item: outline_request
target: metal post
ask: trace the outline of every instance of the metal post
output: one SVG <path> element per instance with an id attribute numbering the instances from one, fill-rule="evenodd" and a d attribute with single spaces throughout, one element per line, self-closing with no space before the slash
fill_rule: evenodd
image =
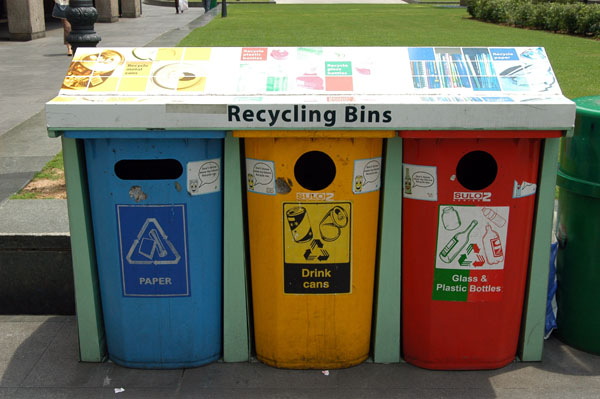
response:
<path id="1" fill-rule="evenodd" d="M 226 0 L 222 0 L 222 18 L 225 17 L 227 17 L 227 2 Z"/>
<path id="2" fill-rule="evenodd" d="M 67 19 L 71 25 L 71 33 L 67 36 L 67 40 L 71 45 L 74 51 L 79 47 L 96 47 L 101 38 L 94 30 L 94 24 L 98 17 L 97 11 L 93 6 L 93 0 L 70 0 L 70 5 L 66 10 Z"/>

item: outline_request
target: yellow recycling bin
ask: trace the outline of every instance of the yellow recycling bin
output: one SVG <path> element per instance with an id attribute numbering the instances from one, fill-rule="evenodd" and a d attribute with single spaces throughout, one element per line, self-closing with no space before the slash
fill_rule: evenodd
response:
<path id="1" fill-rule="evenodd" d="M 235 131 L 234 136 L 245 138 L 248 215 L 255 344 L 258 359 L 269 365 L 282 368 L 309 369 L 347 368 L 360 363 L 369 356 L 379 205 L 379 193 L 381 182 L 383 138 L 394 136 L 393 131 Z"/>

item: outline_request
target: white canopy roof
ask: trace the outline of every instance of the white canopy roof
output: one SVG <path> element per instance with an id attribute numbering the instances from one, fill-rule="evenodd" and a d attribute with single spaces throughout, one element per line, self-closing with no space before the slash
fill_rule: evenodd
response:
<path id="1" fill-rule="evenodd" d="M 470 129 L 499 130 L 513 129 L 564 130 L 574 126 L 575 104 L 563 96 L 544 49 L 540 47 L 489 48 L 429 47 L 416 48 L 398 47 L 269 47 L 229 48 L 80 48 L 75 55 L 58 96 L 46 104 L 48 130 L 111 129 L 337 129 L 443 130 Z"/>

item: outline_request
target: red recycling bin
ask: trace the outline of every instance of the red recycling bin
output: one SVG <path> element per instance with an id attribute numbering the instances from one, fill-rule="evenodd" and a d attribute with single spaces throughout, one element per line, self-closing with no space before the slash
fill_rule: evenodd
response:
<path id="1" fill-rule="evenodd" d="M 516 355 L 527 274 L 542 137 L 560 137 L 559 131 L 461 131 L 423 132 L 405 131 L 399 133 L 403 139 L 403 167 L 402 288 L 402 338 L 404 359 L 409 363 L 429 369 L 494 369 L 510 363 Z"/>

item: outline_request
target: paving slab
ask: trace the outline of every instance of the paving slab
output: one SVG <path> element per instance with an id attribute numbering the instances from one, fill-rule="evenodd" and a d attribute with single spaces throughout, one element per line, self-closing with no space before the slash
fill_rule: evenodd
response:
<path id="1" fill-rule="evenodd" d="M 375 398 L 596 398 L 600 396 L 600 357 L 573 349 L 553 337 L 546 341 L 543 360 L 538 363 L 526 363 L 514 362 L 499 370 L 471 371 L 433 371 L 418 368 L 406 363 L 382 365 L 367 362 L 349 369 L 329 370 L 328 376 L 320 370 L 286 370 L 273 368 L 256 361 L 237 363 L 218 362 L 192 369 L 161 370 L 146 370 L 125 368 L 108 361 L 103 363 L 78 363 L 76 318 L 67 316 L 0 316 L 0 398 L 109 398 L 113 399 L 140 398 L 333 398 L 354 399 Z M 115 388 L 124 388 L 123 392 L 115 393 Z"/>
<path id="2" fill-rule="evenodd" d="M 25 42 L 2 40 L 7 37 L 7 25 L 0 24 L 0 90 L 3 94 L 0 98 L 0 107 L 3 111 L 0 115 L 0 136 L 42 110 L 45 103 L 57 95 L 71 60 L 66 54 L 66 47 L 63 43 L 62 25 L 58 19 L 48 19 L 46 23 L 47 35 L 43 38 Z M 122 18 L 116 23 L 95 23 L 95 30 L 102 38 L 99 47 L 113 47 L 142 46 L 167 32 L 184 26 L 201 16 L 205 11 L 201 8 L 193 8 L 181 14 L 175 14 L 174 7 L 165 7 L 144 5 L 141 18 Z M 177 44 L 178 40 L 169 44 L 173 46 Z"/>
<path id="3" fill-rule="evenodd" d="M 47 137 L 44 110 L 45 103 L 57 95 L 71 60 L 66 54 L 66 47 L 63 43 L 62 25 L 59 20 L 52 18 L 46 21 L 47 36 L 43 38 L 25 42 L 8 41 L 7 24 L 0 24 L 0 107 L 1 111 L 0 116 L 0 204 L 27 184 L 35 172 L 39 171 L 50 159 L 60 151 L 61 143 L 59 139 L 51 139 Z M 184 13 L 176 14 L 174 8 L 148 5 L 143 5 L 143 15 L 139 18 L 122 18 L 116 23 L 95 23 L 95 29 L 102 39 L 98 47 L 142 47 L 160 37 L 162 46 L 174 46 L 189 33 L 190 29 L 187 25 L 204 15 L 204 8 L 192 8 Z"/>
<path id="4" fill-rule="evenodd" d="M 3 222 L 0 225 L 0 235 L 21 235 L 25 234 L 36 235 L 69 235 L 69 230 L 67 208 L 66 200 L 54 199 L 40 199 L 38 200 L 10 200 L 0 203 L 0 218 Z"/>

